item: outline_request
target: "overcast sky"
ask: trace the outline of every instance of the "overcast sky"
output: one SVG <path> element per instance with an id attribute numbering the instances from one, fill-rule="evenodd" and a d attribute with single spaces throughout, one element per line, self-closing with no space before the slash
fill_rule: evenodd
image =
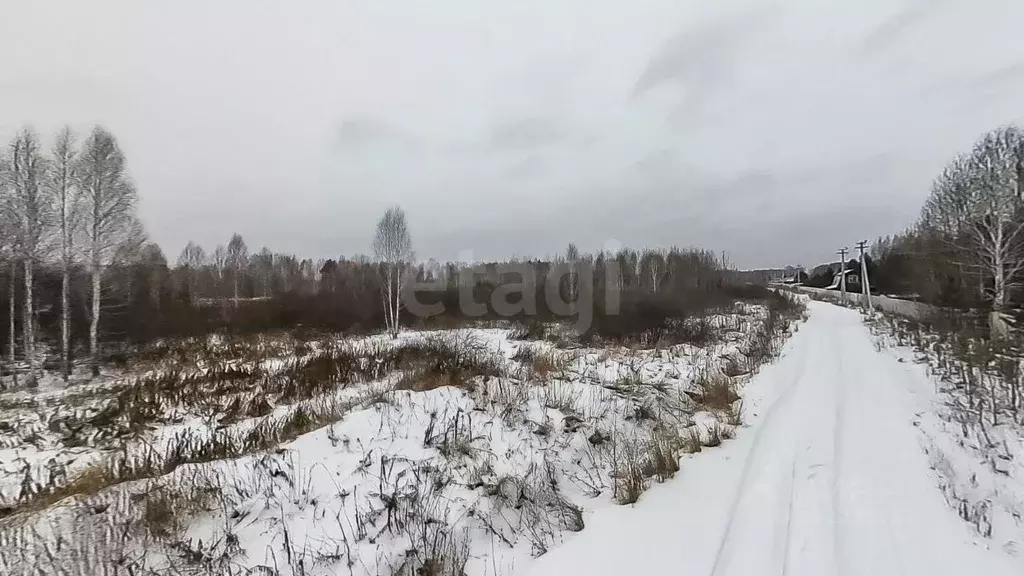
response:
<path id="1" fill-rule="evenodd" d="M 1024 2 L 1013 0 L 708 1 L 704 0 L 121 0 L 33 0 L 5 4 L 0 21 L 0 137 L 7 139 L 24 123 L 48 134 L 67 121 L 80 130 L 101 122 L 119 136 L 141 195 L 141 217 L 172 260 L 190 238 L 211 249 L 238 231 L 250 245 L 320 258 L 369 252 L 375 219 L 392 203 L 405 207 L 418 256 L 491 258 L 559 253 L 570 240 L 587 252 L 606 246 L 697 246 L 728 252 L 739 267 L 820 263 L 841 245 L 898 231 L 914 223 L 932 178 L 946 160 L 991 127 L 1024 120 Z"/>

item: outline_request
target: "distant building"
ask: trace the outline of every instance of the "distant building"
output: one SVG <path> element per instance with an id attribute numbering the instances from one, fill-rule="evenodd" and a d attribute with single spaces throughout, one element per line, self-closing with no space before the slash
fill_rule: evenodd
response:
<path id="1" fill-rule="evenodd" d="M 845 287 L 847 291 L 859 292 L 861 289 L 861 283 L 860 276 L 857 271 L 847 269 L 843 273 L 846 277 L 846 282 Z M 836 273 L 831 285 L 826 288 L 840 291 L 841 285 L 842 274 Z"/>
<path id="2" fill-rule="evenodd" d="M 808 280 L 808 275 L 804 270 L 799 270 L 792 276 L 787 276 L 782 279 L 782 283 L 787 284 L 802 284 Z"/>

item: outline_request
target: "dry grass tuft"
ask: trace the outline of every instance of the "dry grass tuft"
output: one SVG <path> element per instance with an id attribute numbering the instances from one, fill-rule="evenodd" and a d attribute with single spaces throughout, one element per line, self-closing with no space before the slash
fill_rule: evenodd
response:
<path id="1" fill-rule="evenodd" d="M 403 390 L 425 391 L 447 386 L 472 389 L 476 377 L 501 377 L 505 372 L 501 357 L 491 352 L 480 338 L 471 332 L 461 332 L 432 335 L 420 342 L 413 343 L 400 349 L 397 353 L 399 357 L 399 364 L 408 370 L 396 385 L 396 389 Z"/>
<path id="2" fill-rule="evenodd" d="M 743 402 L 740 400 L 731 404 L 729 408 L 725 410 L 725 419 L 726 423 L 734 427 L 742 426 L 742 412 Z"/>
<path id="3" fill-rule="evenodd" d="M 680 437 L 680 449 L 683 453 L 692 454 L 701 452 L 702 448 L 702 441 L 700 433 L 696 429 L 691 427 L 686 430 Z"/>
<path id="4" fill-rule="evenodd" d="M 521 363 L 529 369 L 532 376 L 542 380 L 547 380 L 552 374 L 564 372 L 568 367 L 570 358 L 557 350 L 544 350 L 532 345 L 525 343 L 519 346 L 512 359 Z"/>
<path id="5" fill-rule="evenodd" d="M 509 331 L 508 338 L 511 340 L 543 340 L 546 335 L 546 329 L 543 323 L 536 321 L 518 324 Z"/>
<path id="6" fill-rule="evenodd" d="M 661 482 L 673 477 L 679 470 L 678 454 L 682 441 L 678 436 L 663 430 L 656 430 L 647 438 L 617 438 L 613 443 L 613 465 L 612 476 L 614 480 L 614 497 L 621 505 L 634 504 L 647 487 L 647 480 L 652 478 Z"/>
<path id="7" fill-rule="evenodd" d="M 735 438 L 735 430 L 731 427 L 717 422 L 709 426 L 707 430 L 704 441 L 704 446 L 709 447 L 716 447 L 721 445 L 723 440 Z"/>
<path id="8" fill-rule="evenodd" d="M 728 411 L 732 410 L 733 403 L 740 399 L 740 397 L 731 379 L 725 376 L 712 376 L 704 379 L 698 383 L 698 391 L 696 399 L 699 403 L 711 410 Z"/>

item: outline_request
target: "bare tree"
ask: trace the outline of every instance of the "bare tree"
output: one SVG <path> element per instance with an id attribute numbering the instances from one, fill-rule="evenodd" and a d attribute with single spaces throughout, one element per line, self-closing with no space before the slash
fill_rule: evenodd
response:
<path id="1" fill-rule="evenodd" d="M 579 291 L 579 268 L 580 254 L 578 249 L 574 243 L 569 243 L 567 247 L 565 256 L 567 264 L 569 268 L 569 273 L 567 278 L 568 296 L 569 301 L 575 303 L 578 297 Z"/>
<path id="2" fill-rule="evenodd" d="M 640 258 L 638 265 L 644 276 L 649 277 L 649 287 L 650 291 L 657 293 L 664 277 L 666 273 L 666 264 L 664 256 L 658 250 L 647 249 Z"/>
<path id="3" fill-rule="evenodd" d="M 76 171 L 77 155 L 75 136 L 69 127 L 64 127 L 57 135 L 51 152 L 52 160 L 48 184 L 51 190 L 50 195 L 54 203 L 60 238 L 60 251 L 62 279 L 61 290 L 61 368 L 63 377 L 66 382 L 71 374 L 70 357 L 70 273 L 73 255 L 73 240 L 78 222 L 78 212 L 79 202 Z"/>
<path id="4" fill-rule="evenodd" d="M 16 297 L 17 275 L 18 260 L 12 251 L 10 262 L 9 303 L 9 323 L 8 346 L 8 362 L 12 373 L 13 385 L 17 387 L 17 371 L 15 370 L 16 358 Z M 12 244 L 12 249 L 17 247 Z"/>
<path id="5" fill-rule="evenodd" d="M 8 207 L 13 193 L 13 183 L 11 177 L 11 163 L 6 151 L 0 148 L 0 197 L 3 209 L 0 213 L 0 239 L 3 256 L 10 261 L 9 300 L 8 366 L 12 376 L 13 385 L 17 388 L 16 351 L 16 297 L 18 260 L 17 255 L 17 223 Z"/>
<path id="6" fill-rule="evenodd" d="M 265 298 L 270 296 L 272 279 L 274 270 L 274 257 L 269 248 L 263 247 L 253 258 L 255 266 L 255 272 L 262 286 L 262 294 Z"/>
<path id="7" fill-rule="evenodd" d="M 402 273 L 413 257 L 411 240 L 404 211 L 398 206 L 388 209 L 378 222 L 373 247 L 374 253 L 381 266 L 382 280 L 382 294 L 387 330 L 393 338 L 397 337 L 400 325 L 399 315 L 401 310 Z"/>
<path id="8" fill-rule="evenodd" d="M 36 385 L 38 368 L 35 347 L 34 266 L 45 254 L 51 205 L 44 182 L 47 171 L 46 161 L 42 153 L 38 135 L 30 129 L 24 129 L 18 133 L 10 145 L 9 179 L 11 184 L 11 191 L 6 208 L 10 211 L 11 220 L 17 223 L 18 248 L 24 269 L 23 349 L 29 368 L 26 384 L 31 387 Z"/>
<path id="9" fill-rule="evenodd" d="M 124 245 L 139 240 L 140 227 L 135 217 L 137 197 L 135 186 L 127 175 L 124 156 L 114 136 L 101 127 L 95 127 L 83 145 L 77 168 L 81 190 L 82 208 L 82 231 L 91 279 L 92 299 L 89 348 L 93 375 L 99 374 L 98 342 L 99 324 L 101 309 L 101 278 L 105 268 Z"/>
<path id="10" fill-rule="evenodd" d="M 178 266 L 185 269 L 186 277 L 186 281 L 188 282 L 190 298 L 194 298 L 197 290 L 197 281 L 199 272 L 206 261 L 206 254 L 202 247 L 194 242 L 189 241 L 182 251 L 178 261 Z"/>
<path id="11" fill-rule="evenodd" d="M 977 143 L 970 156 L 960 157 L 951 162 L 936 180 L 922 213 L 922 226 L 927 230 L 936 232 L 957 250 L 965 266 L 975 270 L 981 276 L 983 289 L 992 302 L 992 309 L 997 312 L 1005 308 L 1011 290 L 1021 286 L 1024 267 L 1024 221 L 1021 217 L 1021 210 L 1024 205 L 1020 195 L 1020 155 L 1024 145 L 1024 134 L 1014 128 L 1003 128 L 989 133 Z M 984 282 L 986 278 L 991 280 L 991 286 Z"/>
<path id="12" fill-rule="evenodd" d="M 227 249 L 227 263 L 232 271 L 233 289 L 233 295 L 235 306 L 238 306 L 239 294 L 239 278 L 248 261 L 248 249 L 241 235 L 235 233 L 230 240 Z"/>
<path id="13" fill-rule="evenodd" d="M 217 245 L 213 253 L 212 258 L 213 268 L 217 291 L 218 298 L 223 298 L 223 278 L 226 268 L 228 259 L 226 248 L 222 245 Z"/>

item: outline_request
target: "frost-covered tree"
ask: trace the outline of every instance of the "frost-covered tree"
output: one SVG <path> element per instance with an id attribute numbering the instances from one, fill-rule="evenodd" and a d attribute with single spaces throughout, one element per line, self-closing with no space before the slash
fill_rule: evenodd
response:
<path id="1" fill-rule="evenodd" d="M 13 193 L 13 184 L 10 177 L 10 158 L 7 150 L 0 147 L 0 207 L 4 208 L 0 212 L 0 254 L 10 262 L 9 274 L 10 278 L 8 287 L 9 297 L 8 301 L 9 313 L 7 359 L 14 385 L 17 386 L 17 373 L 14 369 L 16 361 L 16 296 L 18 260 L 17 255 L 17 222 L 7 208 Z"/>
<path id="2" fill-rule="evenodd" d="M 101 127 L 95 127 L 84 142 L 77 165 L 78 177 L 81 193 L 81 231 L 87 264 L 91 278 L 91 309 L 89 345 L 93 375 L 98 374 L 98 338 L 101 309 L 101 278 L 105 268 L 119 251 L 129 244 L 138 242 L 141 230 L 135 217 L 137 198 L 135 186 L 127 175 L 125 158 L 114 136 Z"/>
<path id="3" fill-rule="evenodd" d="M 47 183 L 50 188 L 50 197 L 53 203 L 60 248 L 60 263 L 62 276 L 61 293 L 61 370 L 65 382 L 70 375 L 70 274 L 73 261 L 73 245 L 79 214 L 79 196 L 77 182 L 76 164 L 78 160 L 75 137 L 69 126 L 64 128 L 58 132 L 51 151 L 52 159 Z"/>
<path id="4" fill-rule="evenodd" d="M 239 280 L 242 273 L 248 262 L 248 249 L 241 235 L 235 233 L 230 240 L 227 249 L 227 265 L 232 270 L 233 290 L 233 298 L 236 306 L 238 305 L 239 295 Z"/>
<path id="5" fill-rule="evenodd" d="M 44 258 L 48 245 L 48 234 L 52 207 L 45 181 L 48 169 L 38 135 L 30 129 L 24 129 L 17 134 L 10 144 L 10 155 L 7 178 L 10 190 L 5 207 L 16 230 L 18 253 L 24 268 L 23 349 L 29 368 L 26 385 L 36 386 L 38 369 L 35 348 L 34 266 Z"/>
<path id="6" fill-rule="evenodd" d="M 413 258 L 412 245 L 404 211 L 398 206 L 388 209 L 378 222 L 373 246 L 374 254 L 380 265 L 382 278 L 381 290 L 387 329 L 392 338 L 397 337 L 400 326 L 399 316 L 402 306 L 401 297 L 403 272 Z"/>
<path id="7" fill-rule="evenodd" d="M 970 155 L 957 158 L 949 164 L 935 181 L 922 213 L 921 225 L 924 230 L 939 235 L 956 248 L 965 266 L 977 272 L 994 311 L 1001 311 L 1007 306 L 1010 291 L 1022 285 L 1024 266 L 1024 200 L 1024 181 L 1024 133 L 1012 126 L 990 132 L 977 142 Z"/>

